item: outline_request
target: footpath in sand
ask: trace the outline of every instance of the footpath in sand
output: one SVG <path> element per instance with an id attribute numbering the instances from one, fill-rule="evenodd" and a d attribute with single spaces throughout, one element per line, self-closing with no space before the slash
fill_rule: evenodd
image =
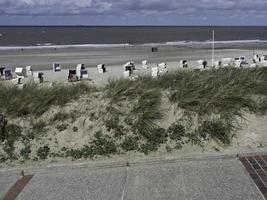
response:
<path id="1" fill-rule="evenodd" d="M 231 200 L 235 199 L 250 200 L 264 200 L 266 197 L 267 157 L 259 153 L 257 157 L 246 156 L 238 158 L 234 156 L 217 156 L 189 158 L 181 160 L 169 160 L 161 161 L 153 160 L 127 164 L 123 163 L 116 163 L 101 165 L 83 165 L 54 167 L 35 170 L 25 170 L 25 175 L 31 174 L 33 177 L 20 192 L 14 188 L 10 189 L 15 182 L 20 178 L 20 171 L 8 171 L 2 170 L 0 173 L 0 198 L 8 199 L 17 192 L 17 199 L 20 200 L 40 199 L 38 200 L 53 199 L 92 199 L 96 200 L 101 199 L 115 199 L 113 200 L 128 199 L 145 200 L 166 199 L 170 200 L 175 199 L 194 199 L 199 200 L 218 199 Z M 250 174 L 254 175 L 253 180 L 245 169 L 249 169 L 248 165 L 253 166 L 259 169 L 250 170 Z M 255 179 L 260 169 L 264 173 L 259 180 Z M 256 184 L 260 180 L 265 188 L 257 188 Z M 265 183 L 263 180 L 265 176 Z"/>

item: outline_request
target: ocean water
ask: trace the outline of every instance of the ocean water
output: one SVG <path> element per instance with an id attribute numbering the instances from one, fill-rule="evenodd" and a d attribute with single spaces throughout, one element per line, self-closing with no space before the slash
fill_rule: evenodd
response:
<path id="1" fill-rule="evenodd" d="M 218 43 L 237 42 L 235 43 L 244 42 L 267 42 L 267 27 L 88 27 L 84 26 L 80 27 L 79 26 L 65 27 L 21 27 L 17 26 L 11 27 L 0 26 L 0 48 L 29 47 L 42 48 L 40 47 L 78 46 L 76 47 L 87 46 L 97 47 L 110 46 L 137 45 L 176 45 L 188 43 L 193 43 L 210 42 L 212 39 L 212 30 L 215 29 L 215 39 Z"/>

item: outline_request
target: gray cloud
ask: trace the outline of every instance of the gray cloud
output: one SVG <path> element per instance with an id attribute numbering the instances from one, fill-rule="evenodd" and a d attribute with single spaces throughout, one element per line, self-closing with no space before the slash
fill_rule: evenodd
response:
<path id="1" fill-rule="evenodd" d="M 170 23 L 175 23 L 174 16 L 182 20 L 209 20 L 210 22 L 216 20 L 220 21 L 236 18 L 237 20 L 250 17 L 255 18 L 259 18 L 263 16 L 267 16 L 267 0 L 184 0 L 0 0 L 0 21 L 9 16 L 21 16 L 25 17 L 38 16 L 43 17 L 54 16 L 59 18 L 63 17 L 67 18 L 73 16 L 90 16 L 97 24 L 97 20 L 111 22 L 108 20 L 117 20 L 117 23 L 124 22 L 128 20 L 137 23 L 142 23 L 144 20 L 146 23 L 155 22 L 165 23 L 167 19 Z M 101 16 L 104 19 L 100 19 Z"/>

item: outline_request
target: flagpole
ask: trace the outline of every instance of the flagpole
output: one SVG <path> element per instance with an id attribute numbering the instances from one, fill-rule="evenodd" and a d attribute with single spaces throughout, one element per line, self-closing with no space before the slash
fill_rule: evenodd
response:
<path id="1" fill-rule="evenodd" d="M 214 67 L 214 53 L 215 43 L 214 39 L 215 41 L 215 33 L 213 28 L 212 35 L 212 67 Z"/>

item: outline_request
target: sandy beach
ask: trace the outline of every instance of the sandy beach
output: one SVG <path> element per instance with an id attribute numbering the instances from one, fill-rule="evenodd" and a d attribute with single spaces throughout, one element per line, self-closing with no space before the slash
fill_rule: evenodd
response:
<path id="1" fill-rule="evenodd" d="M 12 68 L 13 70 L 17 67 L 24 67 L 30 65 L 32 66 L 34 72 L 42 71 L 44 74 L 45 81 L 54 82 L 67 82 L 68 69 L 75 69 L 78 63 L 83 63 L 88 70 L 89 76 L 93 81 L 97 85 L 106 83 L 110 79 L 118 78 L 123 76 L 123 70 L 122 66 L 129 61 L 134 61 L 136 66 L 135 74 L 151 74 L 151 70 L 144 70 L 141 64 L 142 60 L 147 60 L 150 68 L 158 64 L 163 62 L 167 63 L 168 69 L 169 71 L 176 70 L 179 66 L 179 61 L 183 59 L 188 60 L 189 66 L 193 67 L 197 65 L 196 61 L 201 59 L 206 60 L 211 64 L 211 49 L 207 48 L 210 46 L 197 45 L 184 47 L 176 46 L 160 46 L 158 52 L 151 52 L 151 47 L 147 46 L 140 46 L 135 46 L 116 47 L 104 48 L 70 48 L 53 50 L 55 49 L 41 49 L 13 50 L 0 51 L 0 65 Z M 262 47 L 261 50 L 255 50 L 251 46 L 239 45 L 235 45 L 241 49 L 232 48 L 231 44 L 225 45 L 217 45 L 219 49 L 215 50 L 215 60 L 217 60 L 228 57 L 233 57 L 245 56 L 250 65 L 252 63 L 253 53 L 262 55 L 267 54 L 267 50 Z M 52 72 L 52 63 L 60 63 L 63 70 L 57 73 Z M 104 74 L 99 74 L 97 68 L 97 64 L 105 64 L 108 72 Z"/>

